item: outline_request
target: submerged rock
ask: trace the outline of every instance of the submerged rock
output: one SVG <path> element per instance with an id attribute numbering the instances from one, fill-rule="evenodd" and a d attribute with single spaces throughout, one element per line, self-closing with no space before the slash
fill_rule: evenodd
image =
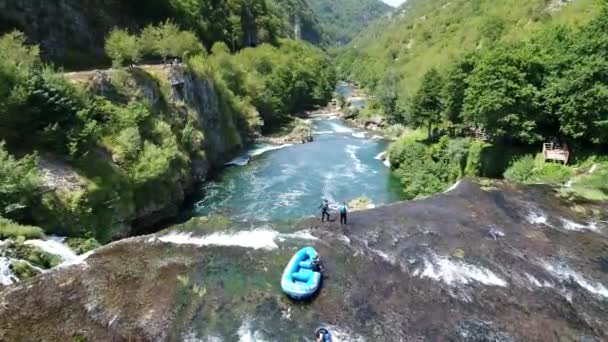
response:
<path id="1" fill-rule="evenodd" d="M 305 220 L 293 226 L 250 223 L 242 224 L 222 222 L 222 232 L 214 219 L 191 221 L 176 231 L 120 241 L 98 249 L 82 263 L 43 274 L 21 284 L 11 286 L 0 293 L 0 340 L 69 340 L 75 336 L 92 340 L 226 340 L 309 341 L 311 332 L 322 325 L 339 332 L 341 340 L 403 341 L 420 340 L 503 341 L 534 340 L 603 340 L 608 338 L 608 276 L 605 265 L 608 255 L 608 228 L 605 223 L 595 221 L 594 229 L 569 230 L 563 219 L 588 225 L 587 219 L 555 196 L 553 190 L 540 186 L 521 188 L 495 183 L 496 190 L 484 191 L 477 184 L 464 180 L 452 191 L 429 198 L 351 213 L 348 227 L 342 228 L 336 223 L 322 223 L 315 219 Z M 324 284 L 317 297 L 306 303 L 296 303 L 286 298 L 279 287 L 282 269 L 295 251 L 304 245 L 311 245 L 323 256 L 325 268 Z M 542 222 L 528 220 L 531 210 L 548 218 Z"/>

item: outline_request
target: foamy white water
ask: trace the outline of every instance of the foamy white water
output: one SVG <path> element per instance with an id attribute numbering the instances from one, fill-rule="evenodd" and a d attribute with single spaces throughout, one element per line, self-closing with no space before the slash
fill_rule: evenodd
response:
<path id="1" fill-rule="evenodd" d="M 488 269 L 465 263 L 461 261 L 455 261 L 451 260 L 447 257 L 432 254 L 430 258 L 424 258 L 424 270 L 416 270 L 413 275 L 425 278 L 430 278 L 437 281 L 441 281 L 451 286 L 459 284 L 466 285 L 475 282 L 490 286 L 499 286 L 503 287 L 507 286 L 507 282 L 502 279 Z"/>
<path id="2" fill-rule="evenodd" d="M 462 182 L 459 180 L 451 186 L 446 190 L 443 192 L 446 193 L 456 189 L 460 184 Z"/>
<path id="3" fill-rule="evenodd" d="M 247 248 L 272 250 L 278 248 L 275 239 L 279 236 L 277 231 L 263 229 L 248 231 L 242 231 L 234 233 L 215 233 L 201 237 L 193 237 L 192 234 L 184 233 L 171 233 L 165 236 L 159 237 L 159 241 L 178 244 L 185 244 L 201 246 L 215 245 L 216 246 L 237 246 Z"/>
<path id="4" fill-rule="evenodd" d="M 563 265 L 554 264 L 547 262 L 541 262 L 542 267 L 561 282 L 567 285 L 570 282 L 574 282 L 592 294 L 608 298 L 608 289 L 602 283 L 590 280 L 584 276 L 573 270 L 567 266 Z"/>
<path id="5" fill-rule="evenodd" d="M 330 333 L 332 337 L 331 342 L 366 342 L 365 338 L 353 332 L 349 329 L 345 329 L 334 325 L 329 325 L 325 327 Z"/>
<path id="6" fill-rule="evenodd" d="M 526 272 L 525 274 L 524 274 L 529 283 L 530 283 L 536 287 L 543 288 L 553 288 L 554 286 L 553 284 L 545 280 L 542 281 L 542 282 L 532 275 Z"/>
<path id="7" fill-rule="evenodd" d="M 263 337 L 262 333 L 256 330 L 252 330 L 250 321 L 246 318 L 242 323 L 237 332 L 239 338 L 239 342 L 264 342 L 266 341 Z"/>
<path id="8" fill-rule="evenodd" d="M 14 275 L 10 268 L 11 262 L 12 261 L 8 258 L 4 257 L 0 257 L 0 284 L 6 286 L 13 284 L 17 282 L 18 282 L 18 278 Z"/>
<path id="9" fill-rule="evenodd" d="M 346 150 L 347 153 L 350 157 L 354 163 L 355 168 L 356 172 L 360 173 L 365 171 L 366 167 L 362 162 L 357 156 L 357 152 L 361 147 L 353 145 L 347 145 Z"/>
<path id="10" fill-rule="evenodd" d="M 270 151 L 277 150 L 293 146 L 293 144 L 285 144 L 281 145 L 268 145 L 257 148 L 249 152 L 249 155 L 252 157 L 258 156 L 266 152 Z"/>
<path id="11" fill-rule="evenodd" d="M 382 152 L 375 156 L 374 159 L 379 160 L 383 160 L 386 155 L 387 152 L 385 151 L 383 152 Z"/>
<path id="12" fill-rule="evenodd" d="M 276 231 L 268 229 L 256 229 L 256 230 L 233 232 L 235 233 L 219 232 L 200 237 L 194 237 L 191 233 L 173 232 L 158 238 L 159 241 L 170 243 L 203 246 L 234 246 L 246 248 L 271 250 L 279 248 L 276 241 L 283 241 L 287 239 L 318 240 L 307 230 L 291 233 L 281 234 Z"/>
<path id="13" fill-rule="evenodd" d="M 548 218 L 545 213 L 539 210 L 534 209 L 529 211 L 528 216 L 527 214 L 526 219 L 530 224 L 541 225 L 548 225 Z"/>
<path id="14" fill-rule="evenodd" d="M 354 132 L 356 133 L 352 133 L 352 136 L 356 138 L 362 139 L 366 138 L 366 133 L 364 132 Z"/>
<path id="15" fill-rule="evenodd" d="M 229 162 L 224 164 L 226 166 L 243 166 L 248 164 L 252 158 L 263 154 L 270 151 L 282 149 L 288 147 L 293 146 L 293 144 L 285 144 L 281 145 L 263 145 L 248 152 L 244 155 L 239 156 L 235 158 Z"/>
<path id="16" fill-rule="evenodd" d="M 336 122 L 329 122 L 329 124 L 334 132 L 337 133 L 352 133 L 353 131 L 354 130 L 350 128 L 340 124 Z"/>
<path id="17" fill-rule="evenodd" d="M 250 157 L 247 155 L 243 156 L 240 156 L 235 158 L 229 162 L 223 165 L 228 166 L 243 166 L 248 164 L 250 160 Z"/>
<path id="18" fill-rule="evenodd" d="M 582 231 L 586 230 L 593 231 L 598 231 L 598 223 L 596 222 L 589 222 L 586 224 L 581 224 L 564 218 L 560 218 L 563 224 L 564 229 L 572 231 Z"/>
<path id="19" fill-rule="evenodd" d="M 28 240 L 24 243 L 27 245 L 31 245 L 37 247 L 46 252 L 60 257 L 63 262 L 70 263 L 75 261 L 79 259 L 79 257 L 73 250 L 63 243 L 66 238 L 51 236 L 46 240 L 35 239 L 33 240 Z"/>

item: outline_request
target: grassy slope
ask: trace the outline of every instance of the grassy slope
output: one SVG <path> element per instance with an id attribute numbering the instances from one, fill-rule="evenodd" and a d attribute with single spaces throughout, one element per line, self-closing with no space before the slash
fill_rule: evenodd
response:
<path id="1" fill-rule="evenodd" d="M 389 19 L 379 21 L 355 39 L 347 49 L 342 52 L 341 61 L 342 66 L 355 79 L 371 87 L 388 70 L 396 70 L 402 77 L 402 89 L 412 90 L 416 88 L 424 72 L 432 67 L 443 68 L 459 56 L 488 44 L 482 37 L 481 28 L 488 18 L 497 18 L 505 24 L 501 39 L 510 40 L 525 39 L 550 23 L 569 24 L 580 24 L 590 19 L 597 8 L 594 0 L 578 0 L 558 10 L 549 11 L 545 0 L 507 0 L 498 2 L 487 0 L 452 0 L 410 0 Z"/>

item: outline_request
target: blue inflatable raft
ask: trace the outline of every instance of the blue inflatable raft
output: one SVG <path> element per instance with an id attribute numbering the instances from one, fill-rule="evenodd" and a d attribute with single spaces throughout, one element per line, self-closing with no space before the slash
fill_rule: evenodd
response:
<path id="1" fill-rule="evenodd" d="M 321 281 L 321 273 L 312 269 L 313 268 L 312 261 L 318 255 L 315 249 L 311 247 L 306 247 L 295 253 L 284 270 L 281 281 L 281 285 L 284 292 L 289 296 L 294 299 L 300 300 L 309 298 L 314 295 L 319 288 Z"/>

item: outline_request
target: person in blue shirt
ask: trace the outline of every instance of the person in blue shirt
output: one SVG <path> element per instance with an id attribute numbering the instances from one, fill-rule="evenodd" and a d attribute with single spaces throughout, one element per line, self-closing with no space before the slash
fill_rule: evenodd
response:
<path id="1" fill-rule="evenodd" d="M 347 223 L 347 218 L 348 208 L 346 202 L 342 202 L 344 203 L 339 206 L 338 210 L 340 214 L 340 224 L 342 225 L 346 225 Z"/>

